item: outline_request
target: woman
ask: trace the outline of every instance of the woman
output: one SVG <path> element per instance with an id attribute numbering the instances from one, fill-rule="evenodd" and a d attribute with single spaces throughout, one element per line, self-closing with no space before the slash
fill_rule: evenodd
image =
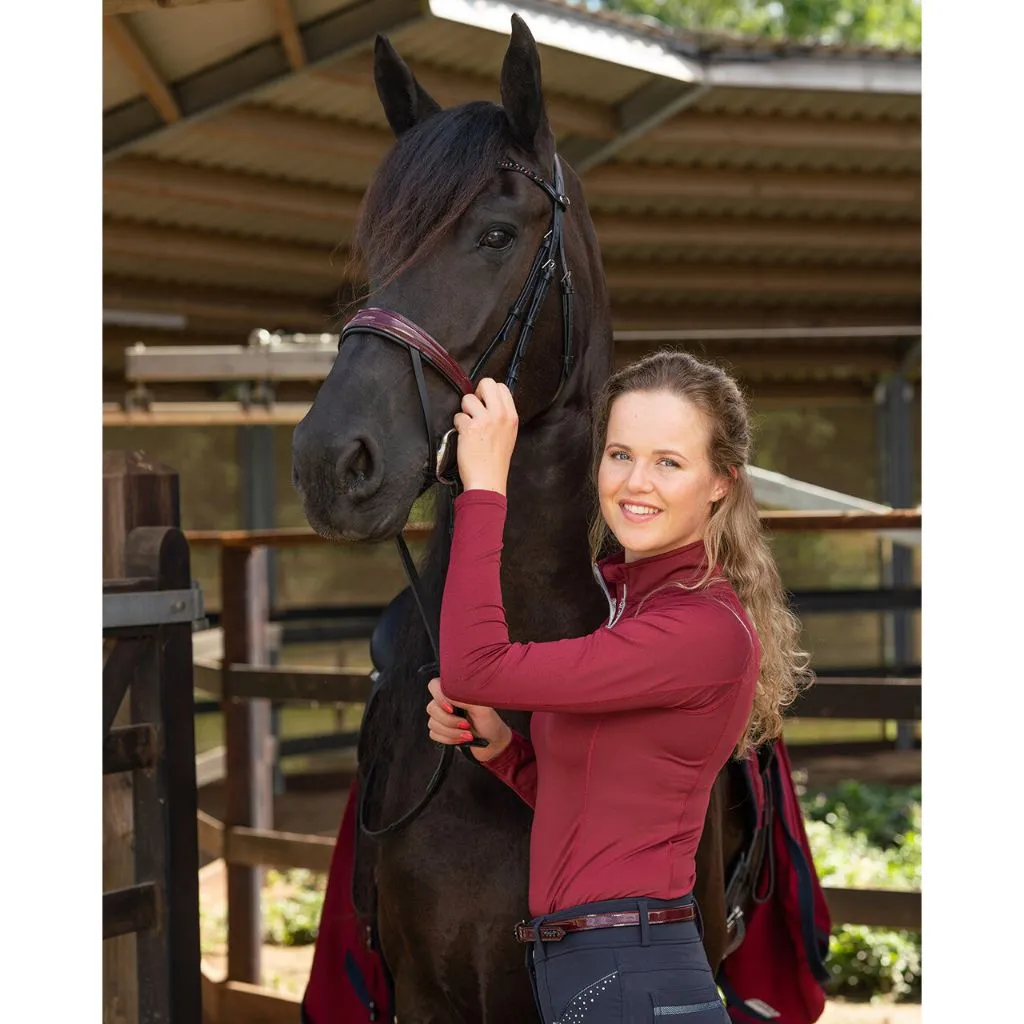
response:
<path id="1" fill-rule="evenodd" d="M 589 636 L 546 643 L 509 643 L 499 581 L 506 482 L 517 430 L 515 406 L 506 387 L 485 379 L 455 417 L 462 482 L 441 616 L 441 677 L 430 682 L 429 731 L 439 743 L 488 742 L 471 753 L 533 808 L 529 903 L 533 921 L 516 929 L 526 946 L 536 1002 L 544 1023 L 608 1024 L 683 1015 L 694 1024 L 728 1021 L 702 946 L 692 893 L 697 848 L 713 781 L 730 757 L 781 733 L 783 706 L 794 698 L 807 659 L 798 649 L 798 623 L 789 612 L 745 471 L 750 445 L 747 409 L 736 383 L 721 370 L 683 353 L 661 352 L 626 368 L 608 380 L 595 422 L 594 474 L 600 512 L 590 535 L 595 558 L 613 536 L 618 550 L 594 568 L 609 601 L 609 622 Z M 532 710 L 530 739 L 512 731 L 493 709 Z"/>

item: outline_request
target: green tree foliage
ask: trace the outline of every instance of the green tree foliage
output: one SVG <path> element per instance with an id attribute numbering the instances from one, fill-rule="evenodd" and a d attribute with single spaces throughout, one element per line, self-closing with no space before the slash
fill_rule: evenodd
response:
<path id="1" fill-rule="evenodd" d="M 623 13 L 650 17 L 670 26 L 690 31 L 723 31 L 792 40 L 876 45 L 888 48 L 921 48 L 921 0 L 592 0 L 587 4 Z"/>
<path id="2" fill-rule="evenodd" d="M 921 786 L 899 787 L 848 780 L 826 790 L 802 795 L 801 803 L 816 871 L 823 886 L 856 888 L 921 889 Z M 830 976 L 829 994 L 853 1000 L 883 995 L 897 1001 L 918 1000 L 921 992 L 921 937 L 920 932 L 836 923 L 832 931 L 827 966 Z"/>

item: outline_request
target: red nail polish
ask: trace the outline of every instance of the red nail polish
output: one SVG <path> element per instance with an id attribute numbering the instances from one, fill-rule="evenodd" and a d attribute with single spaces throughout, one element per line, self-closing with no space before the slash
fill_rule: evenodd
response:
<path id="1" fill-rule="evenodd" d="M 447 703 L 444 703 L 444 707 L 448 714 L 454 714 L 454 710 L 453 706 Z"/>

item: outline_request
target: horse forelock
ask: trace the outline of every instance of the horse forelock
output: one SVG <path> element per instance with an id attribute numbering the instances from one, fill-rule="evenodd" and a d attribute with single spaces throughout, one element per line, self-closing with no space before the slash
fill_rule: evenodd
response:
<path id="1" fill-rule="evenodd" d="M 399 137 L 378 168 L 363 199 L 356 231 L 356 252 L 373 270 L 379 283 L 393 279 L 406 265 L 428 254 L 490 182 L 500 161 L 512 145 L 506 114 L 500 106 L 483 100 L 438 112 Z"/>

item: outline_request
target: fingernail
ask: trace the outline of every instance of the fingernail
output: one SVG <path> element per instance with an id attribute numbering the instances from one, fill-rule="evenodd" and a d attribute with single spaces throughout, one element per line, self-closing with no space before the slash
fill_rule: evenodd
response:
<path id="1" fill-rule="evenodd" d="M 446 702 L 443 705 L 446 711 L 450 714 L 454 713 L 454 709 L 452 705 Z"/>

